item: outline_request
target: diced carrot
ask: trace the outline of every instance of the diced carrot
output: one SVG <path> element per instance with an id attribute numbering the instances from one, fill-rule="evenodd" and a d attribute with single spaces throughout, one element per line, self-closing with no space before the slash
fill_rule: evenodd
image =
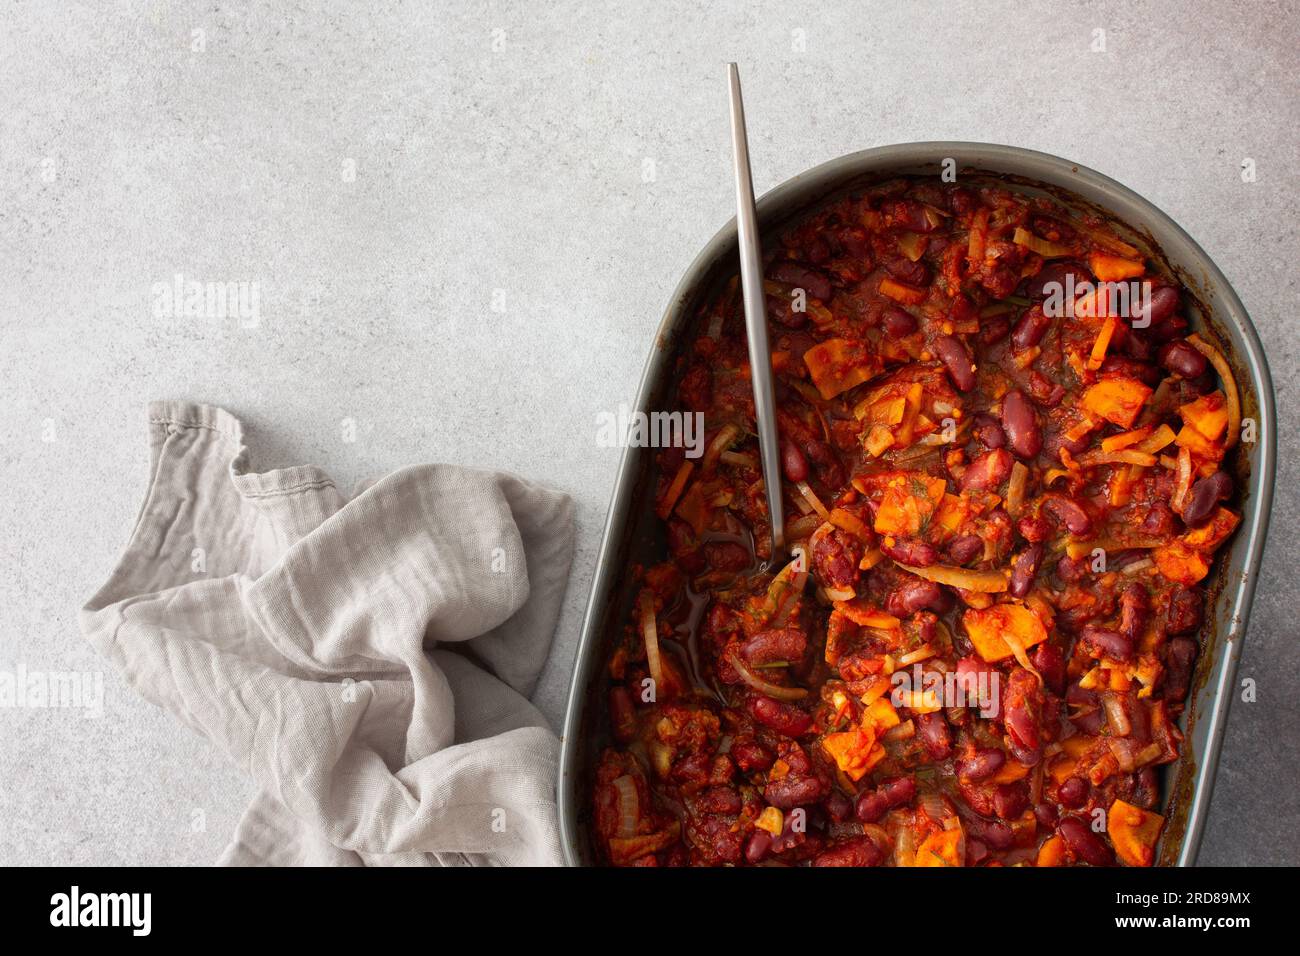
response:
<path id="1" fill-rule="evenodd" d="M 892 630 L 900 627 L 901 623 L 899 619 L 865 603 L 863 599 L 835 602 L 835 608 L 845 617 L 858 626 L 887 630 Z"/>
<path id="2" fill-rule="evenodd" d="M 944 497 L 946 486 L 945 479 L 926 476 L 909 476 L 892 481 L 887 488 L 875 518 L 874 529 L 879 534 L 913 535 L 919 532 L 924 524 L 929 520 Z"/>
<path id="3" fill-rule="evenodd" d="M 882 294 L 903 304 L 918 305 L 925 301 L 928 294 L 927 290 L 917 288 L 900 283 L 888 277 L 883 277 L 880 282 L 879 290 Z"/>
<path id="4" fill-rule="evenodd" d="M 962 833 L 960 829 L 942 830 L 929 834 L 917 849 L 914 860 L 914 867 L 959 867 L 963 865 L 961 850 Z"/>
<path id="5" fill-rule="evenodd" d="M 1209 564 L 1202 553 L 1181 540 L 1177 540 L 1169 545 L 1154 549 L 1152 553 L 1152 558 L 1157 568 L 1164 577 L 1175 583 L 1186 585 L 1193 585 L 1204 579 L 1209 571 Z"/>
<path id="6" fill-rule="evenodd" d="M 831 524 L 867 542 L 872 541 L 873 537 L 871 531 L 858 516 L 842 508 L 835 508 L 830 511 L 829 520 Z"/>
<path id="7" fill-rule="evenodd" d="M 804 361 L 822 398 L 828 400 L 877 375 L 884 366 L 879 357 L 863 342 L 856 340 L 838 338 L 827 340 L 804 352 Z"/>
<path id="8" fill-rule="evenodd" d="M 1012 760 L 1004 763 L 1001 769 L 988 780 L 992 784 L 1005 784 L 1014 783 L 1025 778 L 1029 772 L 1029 768 L 1017 760 Z"/>
<path id="9" fill-rule="evenodd" d="M 872 750 L 876 742 L 874 735 L 854 726 L 848 730 L 825 735 L 822 740 L 822 747 L 840 769 L 853 781 L 860 780 L 874 765 L 872 758 Z"/>
<path id="10" fill-rule="evenodd" d="M 1152 426 L 1147 426 L 1137 429 L 1120 433 L 1104 438 L 1101 443 L 1102 450 L 1109 452 L 1128 448 L 1145 440 L 1152 434 Z"/>
<path id="11" fill-rule="evenodd" d="M 1189 425 L 1210 441 L 1216 441 L 1222 437 L 1228 427 L 1228 412 L 1226 400 L 1222 392 L 1215 391 L 1180 407 L 1179 413 L 1185 424 Z"/>
<path id="12" fill-rule="evenodd" d="M 1182 536 L 1181 540 L 1190 547 L 1202 552 L 1212 552 L 1233 533 L 1240 521 L 1240 516 L 1228 509 L 1220 506 L 1215 511 L 1207 522 L 1199 528 L 1194 528 Z"/>
<path id="13" fill-rule="evenodd" d="M 873 425 L 864 440 L 864 447 L 871 457 L 877 457 L 894 446 L 894 436 L 888 427 L 881 425 Z"/>
<path id="14" fill-rule="evenodd" d="M 1221 442 L 1208 439 L 1200 430 L 1190 424 L 1185 424 L 1176 436 L 1175 441 L 1181 448 L 1185 448 L 1193 455 L 1203 460 L 1218 461 L 1223 457 L 1224 450 Z"/>
<path id="15" fill-rule="evenodd" d="M 885 731 L 900 724 L 901 720 L 895 708 L 887 696 L 880 696 L 870 703 L 864 710 L 860 719 L 860 724 L 864 729 L 874 733 L 878 737 L 883 735 Z"/>
<path id="16" fill-rule="evenodd" d="M 1158 839 L 1164 820 L 1163 816 L 1116 799 L 1107 813 L 1107 830 L 1119 860 L 1130 866 L 1148 867 L 1154 864 L 1154 847 Z"/>
<path id="17" fill-rule="evenodd" d="M 1108 316 L 1104 321 L 1101 329 L 1095 341 L 1087 364 L 1089 369 L 1096 370 L 1100 368 L 1104 361 L 1106 353 L 1118 320 L 1113 316 Z"/>
<path id="18" fill-rule="evenodd" d="M 1153 390 L 1136 379 L 1118 377 L 1101 380 L 1088 388 L 1082 397 L 1082 406 L 1092 414 L 1125 428 L 1130 428 Z"/>
<path id="19" fill-rule="evenodd" d="M 1145 272 L 1143 261 L 1093 252 L 1089 260 L 1091 270 L 1098 280 L 1105 282 L 1112 281 L 1118 281 L 1139 276 Z"/>
<path id="20" fill-rule="evenodd" d="M 1035 861 L 1035 867 L 1058 867 L 1063 865 L 1065 861 L 1065 841 L 1058 835 L 1053 835 L 1040 846 Z"/>
<path id="21" fill-rule="evenodd" d="M 980 657 L 990 663 L 1006 659 L 1013 655 L 1013 651 L 1003 638 L 1004 633 L 1013 635 L 1022 647 L 1028 648 L 1046 640 L 1048 635 L 1045 626 L 1037 614 L 1025 607 L 1013 604 L 998 604 L 986 609 L 968 609 L 963 616 L 963 622 L 970 640 Z"/>

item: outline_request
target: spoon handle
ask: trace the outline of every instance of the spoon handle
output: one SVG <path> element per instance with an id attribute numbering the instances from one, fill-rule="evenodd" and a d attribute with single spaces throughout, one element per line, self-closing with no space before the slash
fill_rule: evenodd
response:
<path id="1" fill-rule="evenodd" d="M 776 411 L 762 273 L 762 259 L 739 74 L 735 62 L 728 65 L 730 95 L 730 108 L 737 207 L 737 220 L 741 273 L 749 355 L 762 469 L 771 525 L 773 562 L 785 548 L 785 536 L 780 458 L 776 421 Z"/>

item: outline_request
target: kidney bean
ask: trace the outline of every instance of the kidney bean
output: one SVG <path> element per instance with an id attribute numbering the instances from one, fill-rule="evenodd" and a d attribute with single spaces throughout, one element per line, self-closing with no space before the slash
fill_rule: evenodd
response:
<path id="1" fill-rule="evenodd" d="M 719 571 L 740 571 L 750 566 L 752 562 L 750 553 L 743 545 L 733 542 L 709 542 L 703 546 L 705 557 L 712 568 Z"/>
<path id="2" fill-rule="evenodd" d="M 1166 662 L 1166 673 L 1164 685 L 1164 699 L 1171 702 L 1182 702 L 1189 692 L 1195 660 L 1198 653 L 1198 647 L 1193 639 L 1183 636 L 1171 638 L 1165 650 Z"/>
<path id="3" fill-rule="evenodd" d="M 1113 865 L 1115 861 L 1113 852 L 1097 834 L 1080 818 L 1071 816 L 1062 819 L 1058 825 L 1057 831 L 1070 849 L 1085 862 L 1093 866 L 1106 866 Z"/>
<path id="4" fill-rule="evenodd" d="M 1120 596 L 1121 615 L 1118 631 L 1136 645 L 1150 619 L 1150 600 L 1146 589 L 1140 582 L 1133 582 L 1125 586 Z"/>
<path id="5" fill-rule="evenodd" d="M 859 795 L 855 805 L 855 814 L 858 820 L 865 823 L 875 823 L 889 810 L 909 803 L 915 797 L 916 789 L 914 780 L 910 776 L 894 778 L 886 781 L 876 789 L 865 791 Z"/>
<path id="6" fill-rule="evenodd" d="M 748 773 L 754 770 L 766 770 L 774 763 L 774 757 L 751 736 L 741 736 L 734 739 L 732 745 L 730 753 L 737 765 L 743 772 Z"/>
<path id="7" fill-rule="evenodd" d="M 829 487 L 834 488 L 839 487 L 845 483 L 843 468 L 832 446 L 825 442 L 817 440 L 811 440 L 803 443 L 803 450 L 807 456 L 816 467 L 819 477 Z"/>
<path id="8" fill-rule="evenodd" d="M 1188 527 L 1195 527 L 1207 521 L 1218 503 L 1230 497 L 1233 489 L 1233 481 L 1226 472 L 1218 471 L 1208 477 L 1197 480 L 1192 487 L 1190 498 L 1183 512 L 1183 520 Z"/>
<path id="9" fill-rule="evenodd" d="M 809 473 L 808 463 L 803 453 L 795 443 L 787 439 L 781 439 L 780 445 L 782 468 L 786 479 L 791 482 L 805 481 Z"/>
<path id="10" fill-rule="evenodd" d="M 1045 314 L 1041 304 L 1036 304 L 1027 309 L 1016 324 L 1011 334 L 1011 341 L 1015 351 L 1024 351 L 1038 345 L 1050 327 L 1052 320 Z"/>
<path id="11" fill-rule="evenodd" d="M 882 311 L 881 319 L 884 330 L 890 337 L 902 337 L 915 332 L 918 326 L 916 318 L 898 306 L 888 306 Z"/>
<path id="12" fill-rule="evenodd" d="M 854 802 L 836 788 L 826 799 L 825 804 L 826 812 L 835 823 L 843 823 L 854 815 Z"/>
<path id="13" fill-rule="evenodd" d="M 959 484 L 963 491 L 982 490 L 996 490 L 1009 476 L 1013 463 L 1011 455 L 1004 449 L 998 448 L 984 452 L 974 459 L 963 474 Z"/>
<path id="14" fill-rule="evenodd" d="M 983 346 L 988 347 L 1000 342 L 1008 336 L 1011 330 L 1010 318 L 1005 315 L 1000 315 L 981 320 L 977 335 L 979 343 Z"/>
<path id="15" fill-rule="evenodd" d="M 828 302 L 832 293 L 830 279 L 821 271 L 791 260 L 780 260 L 772 266 L 771 275 L 778 282 L 805 289 L 809 297 Z"/>
<path id="16" fill-rule="evenodd" d="M 1001 418 L 1002 427 L 1007 437 L 1009 449 L 1020 459 L 1033 460 L 1042 449 L 1042 433 L 1032 406 L 1020 391 L 1014 389 L 1004 397 Z"/>
<path id="17" fill-rule="evenodd" d="M 1134 779 L 1134 787 L 1130 802 L 1143 809 L 1152 809 L 1159 800 L 1159 782 L 1154 767 L 1146 766 L 1136 773 Z"/>
<path id="18" fill-rule="evenodd" d="M 914 261 L 902 256 L 898 256 L 885 261 L 884 265 L 887 271 L 895 278 L 909 285 L 923 287 L 929 284 L 931 276 L 928 267 L 921 261 Z"/>
<path id="19" fill-rule="evenodd" d="M 883 202 L 880 208 L 889 225 L 898 225 L 909 231 L 923 233 L 929 233 L 938 229 L 939 223 L 930 219 L 922 203 L 911 199 L 896 199 Z"/>
<path id="20" fill-rule="evenodd" d="M 626 687 L 616 685 L 609 693 L 608 705 L 612 728 L 615 738 L 620 742 L 625 743 L 629 742 L 634 738 L 636 730 L 636 723 L 632 699 Z"/>
<path id="21" fill-rule="evenodd" d="M 937 583 L 909 576 L 889 593 L 885 603 L 887 612 L 897 617 L 905 618 L 925 608 L 942 614 L 951 609 L 953 598 Z"/>
<path id="22" fill-rule="evenodd" d="M 931 759 L 936 761 L 946 759 L 951 749 L 951 733 L 946 720 L 939 711 L 916 716 L 914 720 L 917 736 L 921 741 Z"/>
<path id="23" fill-rule="evenodd" d="M 996 815 L 1005 820 L 1017 819 L 1029 806 L 1028 790 L 1024 783 L 1017 783 L 998 785 L 993 792 L 993 804 Z"/>
<path id="24" fill-rule="evenodd" d="M 829 790 L 829 786 L 820 779 L 814 776 L 797 774 L 792 772 L 777 780 L 769 781 L 764 792 L 764 799 L 771 805 L 783 810 L 787 810 L 817 802 L 824 798 Z"/>
<path id="25" fill-rule="evenodd" d="M 1071 776 L 1061 783 L 1057 790 L 1057 798 L 1061 805 L 1071 809 L 1078 809 L 1086 804 L 1090 788 L 1086 780 L 1077 776 Z"/>
<path id="26" fill-rule="evenodd" d="M 1154 343 L 1163 343 L 1184 335 L 1188 327 L 1187 321 L 1180 316 L 1175 315 L 1161 322 L 1152 324 L 1150 328 L 1146 330 L 1148 336 Z"/>
<path id="27" fill-rule="evenodd" d="M 1009 850 L 1014 842 L 1014 833 L 1008 825 L 1001 821 L 990 821 L 974 816 L 964 818 L 966 833 L 997 851 Z"/>
<path id="28" fill-rule="evenodd" d="M 877 866 L 884 861 L 884 853 L 870 837 L 862 836 L 834 845 L 815 856 L 811 864 L 815 867 L 872 867 Z"/>
<path id="29" fill-rule="evenodd" d="M 901 564 L 917 567 L 925 567 L 937 563 L 939 557 L 936 547 L 918 538 L 897 539 L 893 545 L 881 541 L 880 550 L 890 559 Z"/>
<path id="30" fill-rule="evenodd" d="M 1063 653 L 1059 647 L 1049 642 L 1044 642 L 1037 645 L 1031 653 L 1031 661 L 1042 676 L 1047 687 L 1058 695 L 1064 693 L 1066 673 L 1065 663 Z"/>
<path id="31" fill-rule="evenodd" d="M 1018 598 L 1024 598 L 1032 588 L 1037 571 L 1045 549 L 1042 544 L 1034 544 L 1021 553 L 1014 563 L 1008 589 L 1012 596 Z"/>
<path id="32" fill-rule="evenodd" d="M 999 770 L 1005 762 L 1005 754 L 1003 750 L 992 748 L 981 748 L 976 750 L 972 756 L 958 760 L 956 764 L 956 769 L 962 778 L 972 782 L 977 782 L 991 776 Z"/>
<path id="33" fill-rule="evenodd" d="M 698 797 L 697 807 L 702 813 L 719 814 L 736 814 L 740 812 L 743 802 L 739 793 L 728 787 L 710 787 Z"/>
<path id="34" fill-rule="evenodd" d="M 1207 360 L 1198 350 L 1182 340 L 1164 344 L 1157 353 L 1158 360 L 1163 367 L 1185 379 L 1194 379 L 1204 374 L 1207 368 Z"/>
<path id="35" fill-rule="evenodd" d="M 749 711 L 755 720 L 773 730 L 788 737 L 799 737 L 808 730 L 812 723 L 811 715 L 792 705 L 761 695 L 754 695 L 749 702 Z"/>
<path id="36" fill-rule="evenodd" d="M 1179 302 L 1179 293 L 1177 289 L 1171 286 L 1163 286 L 1151 292 L 1150 300 L 1144 314 L 1140 312 L 1134 317 L 1144 326 L 1148 327 L 1162 323 L 1173 315 L 1177 309 Z"/>
<path id="37" fill-rule="evenodd" d="M 772 836 L 768 831 L 756 828 L 746 843 L 745 856 L 748 863 L 755 864 L 761 862 L 768 854 L 772 845 Z"/>
<path id="38" fill-rule="evenodd" d="M 1171 595 L 1168 613 L 1167 634 L 1178 635 L 1193 633 L 1199 629 L 1203 621 L 1203 611 L 1204 603 L 1203 594 L 1200 589 L 1180 587 Z"/>
<path id="39" fill-rule="evenodd" d="M 951 563 L 957 566 L 962 566 L 984 553 L 984 542 L 978 535 L 962 535 L 953 539 L 946 548 L 946 552 Z"/>
<path id="40" fill-rule="evenodd" d="M 1018 534 L 1030 543 L 1039 543 L 1045 541 L 1052 533 L 1053 529 L 1051 523 L 1041 516 L 1027 515 L 1018 521 L 1016 527 Z"/>
<path id="41" fill-rule="evenodd" d="M 803 658 L 807 645 L 807 638 L 803 631 L 796 627 L 787 627 L 780 629 L 763 631 L 756 634 L 743 644 L 740 649 L 741 656 L 750 664 L 761 665 L 781 661 L 797 661 Z"/>
<path id="42" fill-rule="evenodd" d="M 858 538 L 838 529 L 834 529 L 828 533 L 818 537 L 813 545 L 811 558 L 813 571 L 820 582 L 837 588 L 854 588 L 861 576 L 859 564 L 864 552 L 863 544 Z"/>
<path id="43" fill-rule="evenodd" d="M 933 346 L 935 353 L 943 363 L 957 389 L 964 392 L 973 389 L 976 383 L 975 369 L 970 354 L 960 340 L 951 335 L 939 335 L 934 341 Z"/>
<path id="44" fill-rule="evenodd" d="M 1092 531 L 1092 521 L 1088 514 L 1078 502 L 1071 498 L 1059 495 L 1047 496 L 1042 506 L 1042 510 L 1065 526 L 1071 534 L 1081 537 L 1086 537 Z"/>
<path id="45" fill-rule="evenodd" d="M 1117 661 L 1127 661 L 1132 657 L 1134 650 L 1134 641 L 1117 631 L 1095 627 L 1085 627 L 1080 636 L 1080 645 L 1095 657 L 1107 657 Z"/>
<path id="46" fill-rule="evenodd" d="M 1006 440 L 1005 435 L 997 419 L 987 412 L 978 413 L 973 421 L 972 432 L 975 438 L 988 449 L 996 449 L 1004 447 Z"/>
<path id="47" fill-rule="evenodd" d="M 1142 526 L 1143 531 L 1153 536 L 1164 536 L 1174 533 L 1174 513 L 1166 503 L 1158 501 L 1152 503 L 1143 519 Z"/>
<path id="48" fill-rule="evenodd" d="M 1035 805 L 1034 810 L 1035 815 L 1038 825 L 1044 829 L 1054 829 L 1059 820 L 1059 814 L 1055 805 L 1047 802 L 1041 802 Z"/>

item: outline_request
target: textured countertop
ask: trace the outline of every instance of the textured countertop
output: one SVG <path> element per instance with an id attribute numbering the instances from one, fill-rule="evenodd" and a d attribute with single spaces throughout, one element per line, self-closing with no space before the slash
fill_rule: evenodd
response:
<path id="1" fill-rule="evenodd" d="M 315 4 L 140 1 L 102 5 L 19 3 L 0 12 L 0 467 L 0 671 L 104 672 L 102 716 L 33 707 L 0 709 L 0 863 L 203 864 L 215 860 L 250 795 L 250 784 L 211 746 L 129 691 L 80 638 L 75 612 L 104 580 L 130 531 L 146 479 L 145 402 L 177 397 L 220 405 L 245 419 L 255 468 L 316 462 L 343 485 L 413 462 L 437 460 L 510 470 L 566 490 L 578 503 L 578 545 L 567 606 L 537 703 L 558 724 L 619 452 L 597 443 L 597 415 L 629 402 L 667 296 L 698 249 L 732 214 L 723 62 L 737 59 L 745 80 L 756 188 L 762 191 L 819 162 L 871 145 L 942 138 L 1005 142 L 1064 155 L 1124 182 L 1176 218 L 1223 268 L 1253 316 L 1273 367 L 1282 426 L 1276 509 L 1240 673 L 1257 681 L 1257 701 L 1234 704 L 1201 862 L 1297 863 L 1300 851 L 1297 583 L 1286 564 L 1300 532 L 1297 498 L 1297 260 L 1300 6 L 1295 3 L 755 3 L 371 4 L 360 14 Z M 256 288 L 256 314 L 187 316 L 168 309 L 161 288 L 175 277 Z"/>

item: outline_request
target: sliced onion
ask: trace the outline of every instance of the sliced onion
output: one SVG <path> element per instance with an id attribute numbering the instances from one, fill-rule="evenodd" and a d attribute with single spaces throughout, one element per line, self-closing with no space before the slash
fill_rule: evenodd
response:
<path id="1" fill-rule="evenodd" d="M 657 694 L 662 688 L 662 665 L 658 640 L 653 593 L 648 589 L 643 589 L 639 597 L 640 605 L 640 623 L 650 675 L 655 684 Z"/>
<path id="2" fill-rule="evenodd" d="M 1109 728 L 1113 736 L 1126 737 L 1132 730 L 1131 723 L 1123 701 L 1112 693 L 1105 693 L 1102 697 L 1103 704 L 1106 714 Z"/>
<path id="3" fill-rule="evenodd" d="M 1077 460 L 1080 465 L 1086 467 L 1108 464 L 1124 464 L 1148 467 L 1158 464 L 1156 455 L 1132 449 L 1123 449 L 1114 451 L 1097 451 L 1082 455 Z"/>
<path id="4" fill-rule="evenodd" d="M 1007 575 L 1002 571 L 995 570 L 981 571 L 952 566 L 936 565 L 925 567 L 915 567 L 898 564 L 900 568 L 919 577 L 942 584 L 978 593 L 1001 593 L 1006 591 L 1008 586 Z"/>
<path id="5" fill-rule="evenodd" d="M 926 643 L 914 650 L 903 655 L 898 658 L 898 664 L 902 666 L 908 666 L 914 663 L 926 660 L 934 656 L 935 652 L 931 645 Z"/>
<path id="6" fill-rule="evenodd" d="M 1029 473 L 1027 468 L 1021 461 L 1015 461 L 1010 476 L 1006 501 L 1006 510 L 1012 517 L 1016 517 L 1022 507 Z"/>
<path id="7" fill-rule="evenodd" d="M 843 589 L 837 588 L 825 587 L 821 589 L 824 596 L 833 602 L 853 600 L 856 596 L 856 592 L 851 588 Z"/>
<path id="8" fill-rule="evenodd" d="M 830 513 L 811 488 L 806 481 L 798 481 L 796 485 L 801 494 L 824 521 L 829 520 Z"/>
<path id="9" fill-rule="evenodd" d="M 727 652 L 726 657 L 744 683 L 760 693 L 777 700 L 786 701 L 796 701 L 807 697 L 809 692 L 803 688 L 786 687 L 770 683 L 755 673 L 733 648 Z"/>
<path id="10" fill-rule="evenodd" d="M 1192 479 L 1192 472 L 1190 452 L 1187 447 L 1180 447 L 1177 460 L 1177 474 L 1175 488 L 1170 503 L 1171 508 L 1176 512 L 1181 514 L 1187 502 L 1187 498 L 1190 492 Z"/>
<path id="11" fill-rule="evenodd" d="M 740 452 L 724 451 L 720 453 L 719 457 L 722 462 L 729 464 L 753 469 L 757 469 L 758 465 L 757 461 L 749 454 Z"/>
<path id="12" fill-rule="evenodd" d="M 702 464 L 703 470 L 708 470 L 717 460 L 720 455 L 729 448 L 739 436 L 741 432 L 740 428 L 734 424 L 727 424 L 721 428 L 704 453 Z"/>
<path id="13" fill-rule="evenodd" d="M 627 838 L 634 836 L 636 832 L 640 814 L 639 809 L 639 797 L 634 779 L 629 775 L 623 775 L 612 780 L 612 784 L 618 792 L 618 802 L 620 815 L 617 836 Z"/>

